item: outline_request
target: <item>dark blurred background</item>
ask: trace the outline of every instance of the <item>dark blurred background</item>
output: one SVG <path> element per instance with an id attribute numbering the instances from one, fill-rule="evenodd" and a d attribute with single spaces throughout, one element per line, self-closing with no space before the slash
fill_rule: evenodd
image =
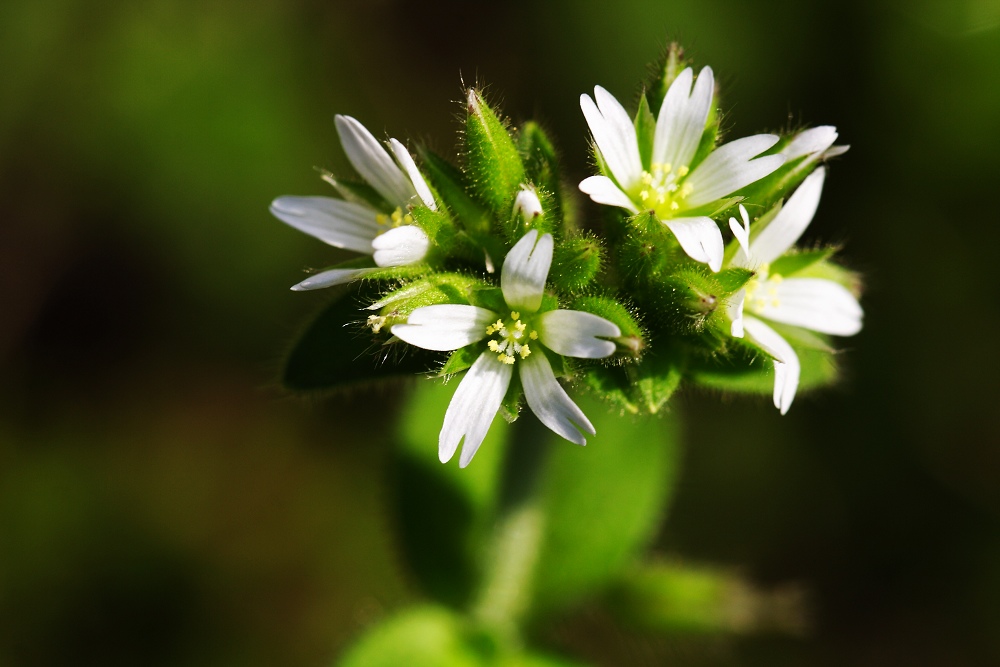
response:
<path id="1" fill-rule="evenodd" d="M 1000 152 L 1000 0 L 548 2 L 346 2 L 239 0 L 111 2 L 7 0 L 0 7 L 0 386 L 0 665 L 324 665 L 364 627 L 417 596 L 398 568 L 387 510 L 386 449 L 400 395 L 386 390 L 321 401 L 290 400 L 276 382 L 282 352 L 325 296 L 288 292 L 306 268 L 330 264 L 334 251 L 270 218 L 266 206 L 275 195 L 328 193 L 312 167 L 346 170 L 332 114 L 353 114 L 379 135 L 426 140 L 443 153 L 454 150 L 462 82 L 483 82 L 515 121 L 535 116 L 553 131 L 573 180 L 587 175 L 587 136 L 577 97 L 598 83 L 628 100 L 665 43 L 676 38 L 720 79 L 731 136 L 808 124 L 836 124 L 852 151 L 835 163 L 810 238 L 845 243 L 844 260 L 867 276 L 865 331 L 845 343 L 843 382 L 832 390 L 800 398 L 784 419 L 763 399 L 733 399 L 690 390 L 674 402 L 674 415 L 685 420 L 686 454 L 679 493 L 656 549 L 693 562 L 732 566 L 762 585 L 797 584 L 809 591 L 811 632 L 803 637 L 751 636 L 635 648 L 619 636 L 562 639 L 583 658 L 616 664 L 781 665 L 1000 665 L 1000 419 L 997 415 L 1000 312 L 997 156 Z"/>

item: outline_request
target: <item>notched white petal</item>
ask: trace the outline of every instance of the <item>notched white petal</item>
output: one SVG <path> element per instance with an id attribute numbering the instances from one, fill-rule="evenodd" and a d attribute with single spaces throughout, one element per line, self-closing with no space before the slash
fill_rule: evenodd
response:
<path id="1" fill-rule="evenodd" d="M 829 149 L 837 139 L 838 135 L 835 127 L 826 125 L 810 128 L 798 133 L 781 151 L 788 162 L 804 156 L 819 156 Z"/>
<path id="2" fill-rule="evenodd" d="M 797 326 L 832 335 L 850 336 L 859 332 L 862 327 L 863 310 L 854 295 L 842 285 L 829 280 L 814 278 L 789 278 L 776 285 L 774 304 L 766 302 L 755 311 L 761 316 L 774 321 Z"/>
<path id="3" fill-rule="evenodd" d="M 374 252 L 373 256 L 377 266 L 403 266 L 415 263 L 424 259 L 430 246 L 429 238 L 421 228 L 414 225 L 405 225 L 390 230 L 376 237 L 371 243 Z"/>
<path id="4" fill-rule="evenodd" d="M 371 244 L 377 233 L 376 211 L 364 205 L 327 197 L 317 197 L 283 196 L 273 201 L 269 211 L 281 221 L 334 247 L 370 254 L 373 252 Z"/>
<path id="5" fill-rule="evenodd" d="M 352 165 L 361 177 L 385 198 L 388 203 L 395 207 L 406 205 L 416 192 L 411 182 L 377 139 L 357 120 L 349 116 L 337 115 L 335 121 L 344 151 Z"/>
<path id="6" fill-rule="evenodd" d="M 460 383 L 447 409 L 439 436 L 439 458 L 442 463 L 449 461 L 457 450 L 458 446 L 464 442 L 459 464 L 463 468 L 467 466 L 482 443 L 491 424 L 499 409 L 510 382 L 514 367 L 499 363 L 491 352 L 484 352 L 471 367 Z"/>
<path id="7" fill-rule="evenodd" d="M 406 172 L 416 192 L 423 204 L 432 210 L 437 210 L 436 203 L 430 189 L 409 152 L 403 144 L 392 137 L 390 143 L 392 149 L 399 163 Z"/>
<path id="8" fill-rule="evenodd" d="M 584 446 L 586 442 L 583 433 L 596 434 L 595 429 L 582 411 L 569 397 L 557 380 L 545 355 L 540 350 L 518 363 L 526 401 L 529 407 L 543 424 L 565 439 Z"/>
<path id="9" fill-rule="evenodd" d="M 661 221 L 672 231 L 685 253 L 696 261 L 708 264 L 712 272 L 717 272 L 721 269 L 724 253 L 724 242 L 720 231 L 717 225 L 710 217 L 696 217 L 694 218 L 682 218 Z"/>
<path id="10" fill-rule="evenodd" d="M 326 288 L 337 285 L 348 283 L 360 278 L 367 274 L 377 270 L 376 268 L 356 268 L 354 269 L 331 269 L 317 273 L 291 287 L 291 291 L 307 291 Z"/>
<path id="11" fill-rule="evenodd" d="M 773 400 L 775 407 L 779 409 L 782 415 L 786 414 L 794 399 L 798 386 L 801 368 L 799 360 L 794 350 L 785 339 L 759 319 L 752 317 L 744 316 L 744 326 L 747 337 L 774 358 L 775 380 L 773 394 Z"/>
<path id="12" fill-rule="evenodd" d="M 696 208 L 726 196 L 768 175 L 780 167 L 784 163 L 785 157 L 779 154 L 754 158 L 773 146 L 779 139 L 777 135 L 761 134 L 734 140 L 718 148 L 708 155 L 688 177 L 686 184 L 691 186 L 692 192 L 685 202 L 689 208 Z"/>
<path id="13" fill-rule="evenodd" d="M 588 95 L 580 95 L 581 107 L 596 144 L 615 179 L 625 188 L 629 188 L 636 184 L 641 176 L 642 168 L 637 139 L 634 128 L 628 115 L 614 97 L 598 85 L 595 89 L 596 104 Z"/>
<path id="14" fill-rule="evenodd" d="M 560 355 L 581 358 L 602 358 L 612 355 L 616 348 L 615 343 L 598 337 L 615 338 L 622 336 L 619 327 L 606 319 L 588 312 L 572 310 L 553 310 L 540 314 L 534 321 L 541 342 L 547 347 Z"/>
<path id="15" fill-rule="evenodd" d="M 704 67 L 700 73 L 691 91 L 692 70 L 687 68 L 675 79 L 664 98 L 657 120 L 652 157 L 654 163 L 669 164 L 676 168 L 689 166 L 697 150 L 710 112 L 714 91 L 714 77 L 710 67 Z"/>
<path id="16" fill-rule="evenodd" d="M 745 289 L 741 289 L 727 304 L 727 312 L 731 319 L 731 334 L 733 337 L 740 338 L 744 337 L 744 310 L 746 293 Z"/>
<path id="17" fill-rule="evenodd" d="M 541 305 L 546 280 L 551 265 L 553 250 L 553 239 L 550 233 L 539 236 L 538 230 L 531 230 L 510 250 L 505 259 L 501 272 L 501 288 L 507 305 L 515 310 L 523 310 L 526 314 L 534 313 Z"/>
<path id="18" fill-rule="evenodd" d="M 770 263 L 790 249 L 801 236 L 812 220 L 818 207 L 825 177 L 825 168 L 820 167 L 808 176 L 796 190 L 773 219 L 754 237 L 751 243 L 751 253 L 753 260 L 762 263 Z"/>
<path id="19" fill-rule="evenodd" d="M 469 305 L 451 304 L 442 304 L 417 308 L 408 316 L 406 324 L 397 324 L 391 327 L 392 334 L 412 345 L 425 349 L 437 351 L 452 351 L 480 340 L 486 337 L 486 328 L 497 318 L 497 314 L 489 310 Z"/>
<path id="20" fill-rule="evenodd" d="M 596 203 L 620 207 L 637 214 L 639 210 L 626 193 L 621 190 L 612 180 L 605 176 L 598 175 L 585 178 L 579 185 L 579 189 L 586 194 Z"/>

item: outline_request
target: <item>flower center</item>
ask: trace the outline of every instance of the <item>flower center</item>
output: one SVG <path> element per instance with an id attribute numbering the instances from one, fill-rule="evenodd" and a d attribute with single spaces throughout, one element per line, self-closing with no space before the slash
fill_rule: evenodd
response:
<path id="1" fill-rule="evenodd" d="M 392 229 L 405 225 L 410 225 L 415 222 L 410 214 L 404 214 L 401 207 L 397 207 L 391 215 L 379 214 L 375 217 L 378 225 L 377 236 L 382 234 Z"/>
<path id="2" fill-rule="evenodd" d="M 768 267 L 765 265 L 759 268 L 758 277 L 750 280 L 745 287 L 745 308 L 751 311 L 759 311 L 767 307 L 776 308 L 780 307 L 780 299 L 778 295 L 778 287 L 783 280 L 781 275 L 768 276 Z"/>
<path id="3" fill-rule="evenodd" d="M 487 342 L 489 350 L 497 354 L 500 362 L 509 365 L 513 364 L 518 355 L 522 359 L 527 358 L 531 353 L 528 342 L 530 340 L 537 340 L 539 334 L 534 330 L 529 330 L 528 324 L 521 320 L 519 312 L 512 310 L 509 322 L 500 319 L 486 328 L 487 336 L 497 336 Z"/>
<path id="4" fill-rule="evenodd" d="M 644 171 L 641 176 L 636 196 L 642 207 L 652 210 L 661 218 L 669 218 L 681 209 L 681 202 L 692 193 L 692 186 L 682 182 L 691 170 L 686 166 L 680 166 L 675 169 L 668 163 L 653 163 L 650 171 Z"/>

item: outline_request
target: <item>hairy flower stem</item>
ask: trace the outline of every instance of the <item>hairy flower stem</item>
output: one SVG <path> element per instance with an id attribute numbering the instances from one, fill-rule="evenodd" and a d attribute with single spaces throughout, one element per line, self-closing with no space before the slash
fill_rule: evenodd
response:
<path id="1" fill-rule="evenodd" d="M 505 461 L 499 493 L 496 527 L 488 548 L 483 584 L 473 605 L 472 613 L 479 621 L 497 631 L 510 645 L 517 646 L 521 641 L 519 625 L 530 604 L 534 572 L 545 528 L 545 519 L 541 498 L 550 443 L 549 432 L 538 420 L 528 415 L 516 422 Z"/>

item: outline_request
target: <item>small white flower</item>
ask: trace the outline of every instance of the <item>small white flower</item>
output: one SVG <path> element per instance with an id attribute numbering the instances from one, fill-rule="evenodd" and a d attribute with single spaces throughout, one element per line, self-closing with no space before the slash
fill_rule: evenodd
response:
<path id="1" fill-rule="evenodd" d="M 719 271 L 723 260 L 724 245 L 720 229 L 709 216 L 684 214 L 714 203 L 724 205 L 723 199 L 740 189 L 768 175 L 781 166 L 785 159 L 782 155 L 757 156 L 774 145 L 779 137 L 769 134 L 760 134 L 736 140 L 718 147 L 691 168 L 709 116 L 714 92 L 712 68 L 705 67 L 698 76 L 692 91 L 693 71 L 686 68 L 670 86 L 658 114 L 648 170 L 642 162 L 636 129 L 622 105 L 601 86 L 595 87 L 595 101 L 588 95 L 581 95 L 581 106 L 601 156 L 613 178 L 601 175 L 587 178 L 578 185 L 594 202 L 620 207 L 632 212 L 650 211 L 672 231 L 684 251 L 694 260 L 708 264 L 713 271 Z"/>
<path id="2" fill-rule="evenodd" d="M 848 336 L 858 333 L 862 327 L 863 310 L 857 300 L 849 290 L 834 281 L 817 278 L 784 277 L 769 271 L 770 264 L 794 245 L 812 220 L 818 206 L 825 177 L 825 169 L 821 167 L 808 176 L 795 192 L 760 233 L 750 239 L 750 219 L 744 207 L 740 205 L 742 225 L 734 218 L 730 218 L 730 225 L 739 245 L 731 265 L 753 269 L 758 273 L 734 298 L 729 305 L 732 336 L 740 338 L 746 336 L 774 358 L 775 379 L 773 399 L 776 407 L 785 415 L 793 400 L 799 383 L 800 363 L 793 347 L 764 320 L 796 326 L 831 335 Z"/>
<path id="3" fill-rule="evenodd" d="M 572 310 L 554 310 L 538 313 L 553 255 L 553 237 L 531 229 L 507 254 L 501 272 L 501 288 L 507 309 L 500 313 L 470 305 L 446 304 L 418 308 L 411 313 L 406 324 L 393 325 L 391 333 L 406 342 L 428 350 L 451 351 L 489 338 L 488 344 L 461 381 L 446 412 L 439 438 L 439 458 L 443 462 L 450 460 L 464 439 L 460 462 L 461 468 L 467 466 L 482 442 L 502 402 L 517 366 L 527 404 L 541 422 L 559 435 L 577 444 L 585 444 L 584 432 L 594 434 L 594 427 L 557 381 L 542 346 L 560 355 L 582 358 L 602 358 L 615 353 L 615 343 L 604 339 L 622 336 L 619 328 L 610 321 L 590 313 Z"/>
<path id="4" fill-rule="evenodd" d="M 275 199 L 270 208 L 272 214 L 289 225 L 335 247 L 371 255 L 377 267 L 402 266 L 422 261 L 431 243 L 425 232 L 412 224 L 413 220 L 406 210 L 415 201 L 436 210 L 436 204 L 430 190 L 406 148 L 394 138 L 389 141 L 395 160 L 375 137 L 357 120 L 349 116 L 337 115 L 335 121 L 344 151 L 355 170 L 394 210 L 391 214 L 385 214 L 364 201 L 315 196 L 311 197 L 286 196 Z M 333 269 L 316 274 L 292 287 L 295 291 L 317 289 L 348 282 L 376 269 L 372 268 Z M 350 194 L 338 187 L 346 197 Z"/>

